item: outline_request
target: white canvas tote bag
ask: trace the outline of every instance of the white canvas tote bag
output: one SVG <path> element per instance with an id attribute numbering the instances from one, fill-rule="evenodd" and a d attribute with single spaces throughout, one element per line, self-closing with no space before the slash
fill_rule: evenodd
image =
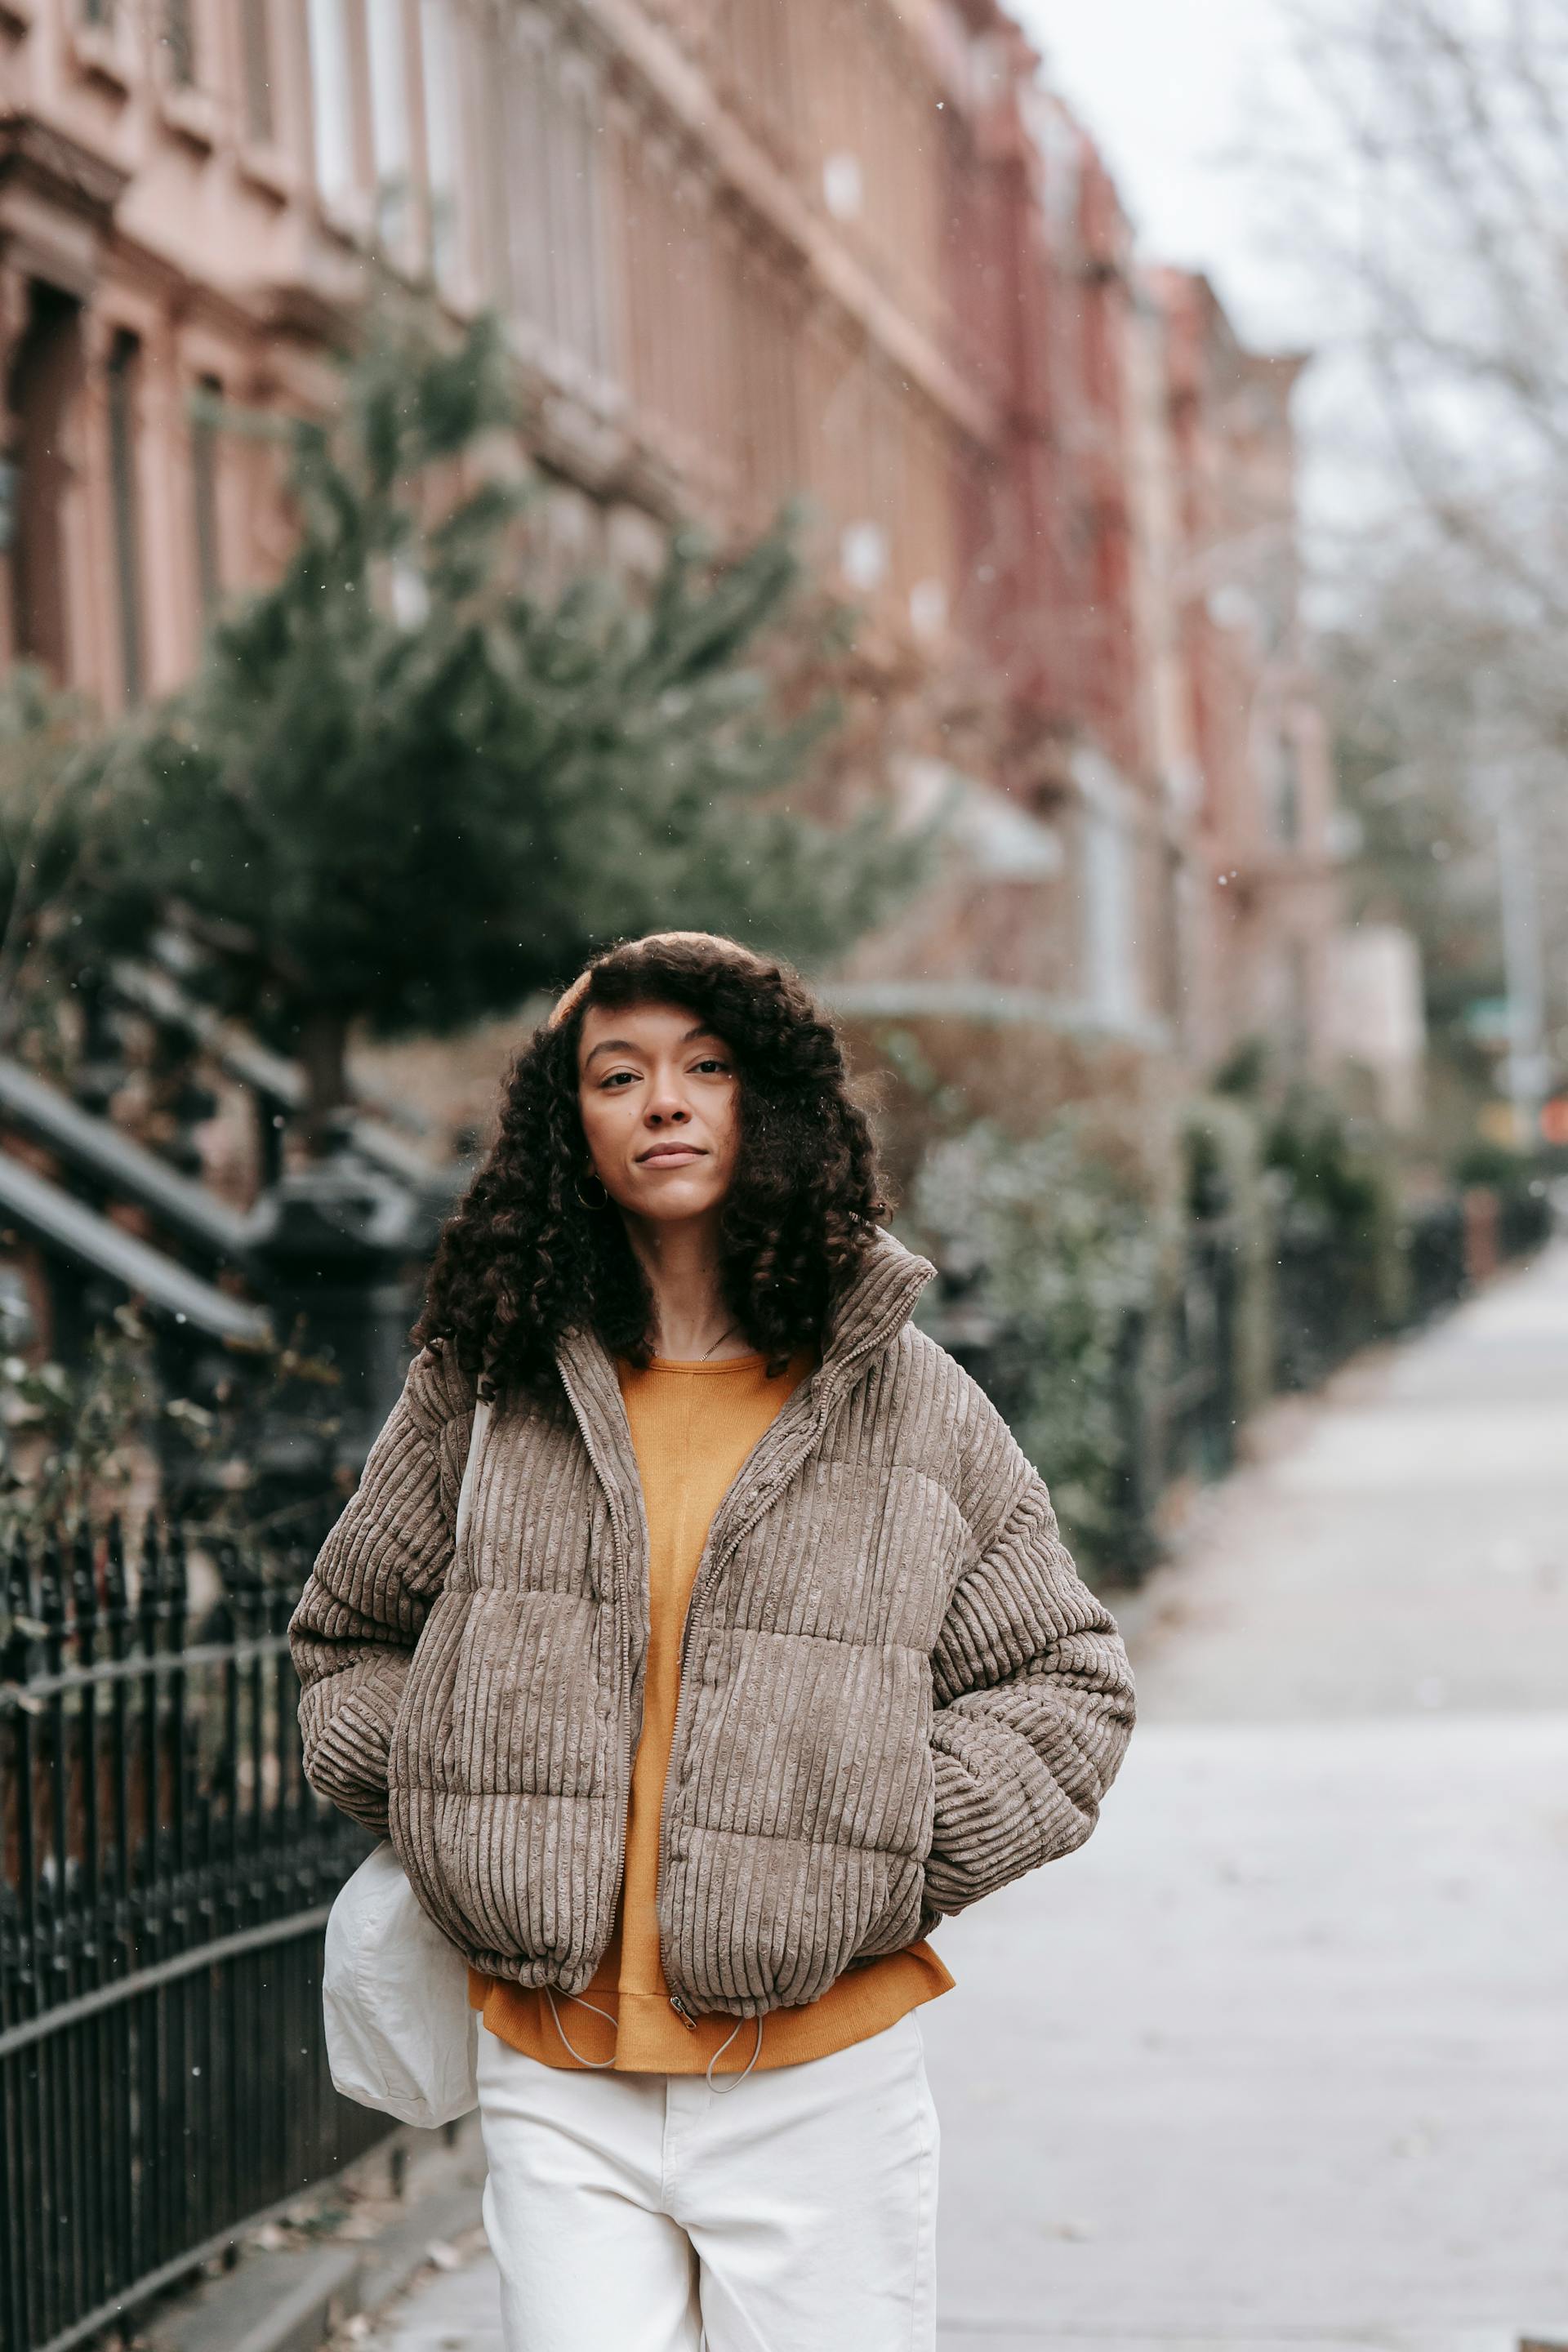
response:
<path id="1" fill-rule="evenodd" d="M 407 2124 L 430 2128 L 456 2120 L 477 2106 L 477 2014 L 468 2002 L 466 1959 L 422 1911 L 390 1842 L 384 1840 L 352 1875 L 333 1901 L 327 1923 L 322 1991 L 326 2044 L 332 2083 L 342 2095 Z M 478 1402 L 457 1516 L 457 1545 L 462 1546 L 478 1458 L 491 1408 Z"/>

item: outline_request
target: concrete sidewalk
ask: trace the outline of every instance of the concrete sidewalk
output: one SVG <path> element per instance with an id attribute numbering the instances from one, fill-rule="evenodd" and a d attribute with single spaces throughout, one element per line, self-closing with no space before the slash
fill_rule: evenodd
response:
<path id="1" fill-rule="evenodd" d="M 1177 1557 L 1127 1613 L 1142 1710 L 1127 1765 L 1089 1846 L 940 1931 L 958 1989 L 924 2014 L 942 2130 L 942 2352 L 1510 2352 L 1527 2333 L 1568 2345 L 1568 1253 L 1559 1252 L 1405 1349 L 1343 1374 L 1326 1400 L 1278 1412 L 1261 1433 L 1267 1456 L 1203 1499 Z M 486 2261 L 416 2292 L 373 2340 L 382 2352 L 500 2352 L 493 2273 Z"/>

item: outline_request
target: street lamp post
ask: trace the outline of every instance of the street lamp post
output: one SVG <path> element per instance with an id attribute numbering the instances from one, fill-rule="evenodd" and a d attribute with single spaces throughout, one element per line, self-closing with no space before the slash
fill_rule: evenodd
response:
<path id="1" fill-rule="evenodd" d="M 1542 938 L 1532 829 L 1521 803 L 1515 777 L 1510 772 L 1495 796 L 1494 814 L 1509 1034 L 1508 1089 L 1513 1115 L 1515 1145 L 1533 1150 L 1539 1139 L 1542 1108 L 1550 1087 L 1550 1066 L 1544 1046 L 1545 994 Z"/>
<path id="2" fill-rule="evenodd" d="M 1489 824 L 1494 842 L 1506 998 L 1508 1052 L 1505 1074 L 1516 1149 L 1531 1151 L 1540 1142 L 1542 1108 L 1551 1087 L 1551 1065 L 1545 1048 L 1545 971 L 1537 867 L 1538 845 L 1528 792 L 1527 764 L 1533 748 L 1511 709 L 1502 677 L 1487 671 L 1472 687 L 1471 803 Z"/>

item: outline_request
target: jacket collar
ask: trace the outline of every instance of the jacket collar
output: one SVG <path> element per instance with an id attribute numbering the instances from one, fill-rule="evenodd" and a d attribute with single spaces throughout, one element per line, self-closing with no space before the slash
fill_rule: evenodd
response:
<path id="1" fill-rule="evenodd" d="M 854 1385 L 909 1321 L 920 1294 L 937 1268 L 879 1227 L 859 1267 L 831 1309 L 818 1367 L 793 1393 L 762 1439 L 727 1501 L 737 1508 L 749 1500 L 752 1489 L 766 1490 L 775 1457 L 793 1451 L 803 1432 L 819 1426 L 842 1393 Z M 614 1360 L 595 1333 L 583 1330 L 564 1335 L 556 1350 L 561 1374 L 602 1477 L 630 1531 L 641 1530 L 646 1542 L 640 1480 Z"/>
<path id="2" fill-rule="evenodd" d="M 912 1251 L 885 1228 L 878 1228 L 859 1268 L 830 1309 L 816 1380 L 832 1373 L 835 1386 L 843 1370 L 868 1360 L 873 1354 L 889 1344 L 911 1316 L 920 1293 L 937 1272 L 931 1261 Z M 619 1395 L 613 1360 L 595 1333 L 579 1331 L 567 1334 L 558 1345 L 557 1357 L 564 1374 L 600 1387 L 605 1378 Z"/>
<path id="3" fill-rule="evenodd" d="M 852 1360 L 858 1361 L 889 1344 L 910 1318 L 921 1292 L 937 1270 L 930 1261 L 909 1249 L 885 1228 L 878 1228 L 872 1244 L 852 1281 L 834 1304 L 824 1344 L 821 1369 L 824 1374 Z"/>

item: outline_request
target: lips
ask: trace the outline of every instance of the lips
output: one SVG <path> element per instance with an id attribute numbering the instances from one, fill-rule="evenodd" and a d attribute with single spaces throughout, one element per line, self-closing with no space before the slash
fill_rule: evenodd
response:
<path id="1" fill-rule="evenodd" d="M 639 1156 L 639 1163 L 646 1166 L 676 1165 L 685 1164 L 705 1154 L 701 1148 L 685 1145 L 670 1145 L 656 1148 Z"/>

